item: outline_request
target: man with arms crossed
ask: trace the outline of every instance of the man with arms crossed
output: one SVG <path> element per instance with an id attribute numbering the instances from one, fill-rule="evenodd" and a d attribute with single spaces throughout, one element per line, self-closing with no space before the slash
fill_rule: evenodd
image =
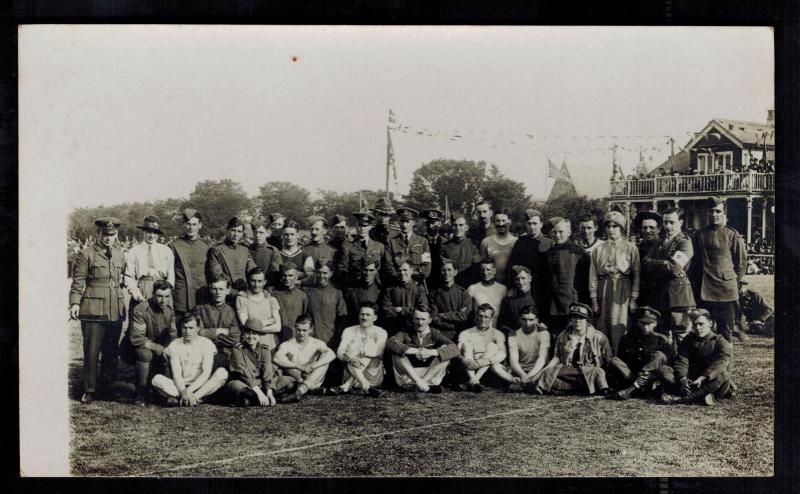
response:
<path id="1" fill-rule="evenodd" d="M 326 343 L 312 336 L 313 322 L 310 314 L 303 314 L 296 319 L 295 326 L 295 335 L 292 339 L 282 342 L 274 356 L 274 363 L 283 369 L 284 376 L 288 376 L 294 379 L 294 383 L 278 391 L 278 399 L 283 403 L 297 402 L 303 399 L 307 392 L 325 394 L 325 390 L 322 386 L 330 363 L 337 357 Z"/>
<path id="2" fill-rule="evenodd" d="M 449 339 L 437 330 L 430 327 L 430 314 L 425 306 L 421 306 L 414 311 L 412 323 L 415 329 L 401 331 L 390 338 L 385 346 L 392 355 L 392 362 L 396 382 L 401 389 L 407 390 L 416 389 L 423 392 L 442 393 L 441 383 L 444 377 L 450 360 L 459 355 L 458 347 Z"/>
<path id="3" fill-rule="evenodd" d="M 476 326 L 462 332 L 459 336 L 458 341 L 461 357 L 461 362 L 467 375 L 468 381 L 465 389 L 475 393 L 481 393 L 483 388 L 479 381 L 490 369 L 497 375 L 501 377 L 507 374 L 502 364 L 506 357 L 505 346 L 505 336 L 493 326 L 494 307 L 487 302 L 478 306 L 475 320 Z"/>
<path id="4" fill-rule="evenodd" d="M 359 309 L 359 325 L 346 328 L 343 332 L 336 356 L 346 364 L 342 386 L 332 389 L 334 394 L 341 392 L 348 393 L 353 388 L 360 388 L 363 394 L 375 398 L 381 396 L 382 392 L 379 387 L 383 382 L 384 375 L 383 354 L 387 338 L 387 334 L 385 330 L 374 324 L 377 319 L 377 305 L 370 302 L 364 302 Z"/>

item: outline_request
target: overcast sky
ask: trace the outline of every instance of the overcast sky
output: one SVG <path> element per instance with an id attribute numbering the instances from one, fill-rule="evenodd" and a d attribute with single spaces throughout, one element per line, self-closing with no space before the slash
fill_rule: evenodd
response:
<path id="1" fill-rule="evenodd" d="M 253 195 L 265 181 L 287 180 L 309 188 L 342 191 L 384 188 L 387 112 L 391 108 L 408 133 L 393 132 L 400 193 L 406 193 L 412 172 L 423 162 L 440 157 L 495 162 L 503 173 L 525 184 L 529 195 L 546 196 L 545 169 L 547 156 L 560 165 L 565 158 L 580 193 L 599 198 L 607 193 L 612 143 L 620 145 L 619 161 L 626 172 L 634 168 L 641 145 L 651 169 L 669 155 L 668 135 L 681 147 L 714 116 L 763 122 L 774 99 L 772 31 L 767 28 L 579 28 L 567 27 L 451 28 L 194 26 L 25 26 L 20 37 L 21 167 L 35 167 L 45 185 L 67 192 L 73 207 L 187 196 L 198 180 L 232 178 Z"/>

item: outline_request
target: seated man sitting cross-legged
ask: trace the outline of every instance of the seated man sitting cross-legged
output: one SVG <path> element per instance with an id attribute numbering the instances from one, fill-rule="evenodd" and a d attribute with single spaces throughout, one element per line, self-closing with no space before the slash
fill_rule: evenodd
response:
<path id="1" fill-rule="evenodd" d="M 336 357 L 335 353 L 321 340 L 311 336 L 314 326 L 311 314 L 303 314 L 296 319 L 295 326 L 295 336 L 281 344 L 274 356 L 274 361 L 283 371 L 284 376 L 294 380 L 291 384 L 278 391 L 278 400 L 284 403 L 301 401 L 306 393 L 319 394 L 326 394 L 327 390 L 322 387 L 330 364 Z"/>

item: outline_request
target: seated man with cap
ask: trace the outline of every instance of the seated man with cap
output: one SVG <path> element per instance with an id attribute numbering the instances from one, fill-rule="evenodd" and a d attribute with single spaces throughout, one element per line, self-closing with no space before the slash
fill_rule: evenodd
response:
<path id="1" fill-rule="evenodd" d="M 451 223 L 453 231 L 453 238 L 442 244 L 441 251 L 441 255 L 446 258 L 451 260 L 456 272 L 455 283 L 461 287 L 466 288 L 479 279 L 478 272 L 481 259 L 479 249 L 471 239 L 467 237 L 468 225 L 466 218 L 462 214 L 454 213 L 451 216 Z"/>
<path id="2" fill-rule="evenodd" d="M 739 311 L 738 318 L 741 331 L 770 336 L 774 336 L 774 310 L 759 292 L 755 289 L 751 287 L 747 279 L 743 279 L 739 281 Z"/>
<path id="3" fill-rule="evenodd" d="M 542 372 L 528 383 L 527 390 L 536 394 L 548 394 L 554 392 L 568 392 L 592 395 L 598 393 L 607 396 L 610 392 L 604 368 L 608 365 L 612 357 L 611 345 L 605 335 L 593 328 L 589 321 L 592 315 L 592 309 L 584 303 L 572 303 L 569 308 L 570 322 L 565 330 L 559 333 L 556 339 L 553 357 Z"/>
<path id="4" fill-rule="evenodd" d="M 231 354 L 229 377 L 225 390 L 229 402 L 237 406 L 269 406 L 276 405 L 275 390 L 287 385 L 292 379 L 279 377 L 274 372 L 270 348 L 259 342 L 260 337 L 266 334 L 263 321 L 255 318 L 248 318 L 241 329 L 241 342 L 234 347 Z"/>
<path id="5" fill-rule="evenodd" d="M 637 329 L 627 332 L 621 339 L 618 355 L 610 361 L 609 370 L 610 375 L 619 383 L 617 392 L 610 397 L 621 400 L 626 400 L 636 395 L 646 393 L 652 390 L 652 385 L 659 381 L 659 377 L 666 372 L 664 366 L 669 365 L 674 357 L 673 346 L 667 337 L 654 331 L 661 315 L 657 310 L 646 306 L 640 308 L 636 311 Z"/>
<path id="6" fill-rule="evenodd" d="M 128 328 L 120 346 L 122 359 L 129 364 L 135 364 L 136 384 L 136 393 L 134 397 L 134 404 L 143 406 L 147 404 L 148 396 L 148 385 L 152 374 L 163 371 L 163 360 L 165 348 L 178 336 L 174 312 L 172 308 L 171 288 L 166 280 L 157 280 L 153 286 L 153 296 L 149 299 L 138 304 L 134 309 L 131 315 Z"/>
<path id="7" fill-rule="evenodd" d="M 280 389 L 277 394 L 280 401 L 285 403 L 301 401 L 307 392 L 325 394 L 326 389 L 322 388 L 330 363 L 336 359 L 336 355 L 325 342 L 312 336 L 314 329 L 314 323 L 312 317 L 308 314 L 302 314 L 295 322 L 295 337 L 282 343 L 273 357 L 274 363 L 282 369 L 284 375 L 293 379 L 292 383 L 285 388 Z"/>
<path id="8" fill-rule="evenodd" d="M 427 282 L 429 291 L 438 287 L 440 282 L 441 256 L 441 247 L 443 240 L 439 232 L 443 219 L 443 212 L 437 208 L 431 208 L 421 212 L 420 215 L 425 221 L 425 232 L 422 236 L 428 241 L 431 255 L 431 270 Z"/>
<path id="9" fill-rule="evenodd" d="M 450 359 L 459 356 L 459 349 L 452 341 L 430 325 L 431 316 L 426 306 L 420 306 L 415 309 L 413 316 L 413 329 L 407 329 L 396 334 L 387 340 L 386 347 L 391 354 L 395 379 L 399 388 L 406 390 L 418 390 L 422 392 L 441 393 L 442 389 L 441 383 L 444 378 Z"/>
<path id="10" fill-rule="evenodd" d="M 357 211 L 352 214 L 356 219 L 357 238 L 350 242 L 345 243 L 336 269 L 340 274 L 340 278 L 344 278 L 349 286 L 358 285 L 358 276 L 361 260 L 368 257 L 375 263 L 375 268 L 379 270 L 385 269 L 386 253 L 384 244 L 371 238 L 370 234 L 375 217 L 367 211 Z"/>
<path id="11" fill-rule="evenodd" d="M 413 227 L 418 215 L 417 211 L 408 207 L 398 207 L 397 212 L 400 231 L 388 238 L 386 243 L 387 259 L 386 273 L 388 278 L 385 282 L 399 284 L 401 280 L 400 268 L 403 263 L 407 262 L 412 272 L 412 277 L 422 285 L 430 274 L 432 258 L 429 245 L 427 239 L 413 232 Z"/>
<path id="12" fill-rule="evenodd" d="M 164 234 L 159 228 L 159 221 L 157 217 L 150 215 L 144 218 L 143 224 L 136 227 L 144 232 L 144 241 L 130 248 L 126 254 L 126 263 L 124 273 L 124 284 L 131 296 L 130 311 L 141 301 L 149 299 L 153 293 L 153 283 L 157 280 L 163 279 L 168 281 L 172 287 L 175 283 L 174 255 L 171 249 L 165 245 L 158 242 L 159 236 Z"/>
<path id="13" fill-rule="evenodd" d="M 537 305 L 533 296 L 531 283 L 532 279 L 530 270 L 524 266 L 514 265 L 510 271 L 514 276 L 508 280 L 513 282 L 513 287 L 509 289 L 506 296 L 501 302 L 500 313 L 498 320 L 498 328 L 507 335 L 517 329 L 519 324 L 519 318 L 522 308 L 529 305 Z"/>
<path id="14" fill-rule="evenodd" d="M 169 377 L 162 374 L 158 374 L 152 378 L 152 385 L 160 394 L 166 398 L 169 405 L 194 406 L 211 396 L 227 382 L 228 372 L 222 367 L 212 370 L 216 347 L 209 339 L 199 336 L 199 322 L 193 314 L 188 313 L 183 317 L 182 326 L 182 337 L 172 340 L 164 351 L 169 363 Z"/>
<path id="15" fill-rule="evenodd" d="M 345 363 L 346 367 L 343 378 L 343 383 L 340 387 L 331 389 L 333 393 L 347 393 L 354 389 L 360 389 L 364 395 L 376 398 L 382 395 L 380 387 L 384 379 L 383 355 L 388 335 L 384 329 L 374 324 L 377 319 L 377 306 L 370 302 L 364 302 L 359 309 L 359 324 L 345 329 L 342 334 L 341 341 L 337 350 L 337 358 Z"/>
<path id="16" fill-rule="evenodd" d="M 667 388 L 672 384 L 671 393 L 663 393 L 660 400 L 666 404 L 678 404 L 701 403 L 712 407 L 717 399 L 733 397 L 736 387 L 731 378 L 729 371 L 733 347 L 723 336 L 716 333 L 716 321 L 706 309 L 693 309 L 689 315 L 692 325 L 692 330 L 683 340 L 678 348 L 677 356 L 673 365 L 674 375 L 664 375 L 662 379 Z"/>
<path id="17" fill-rule="evenodd" d="M 206 279 L 208 283 L 220 275 L 224 275 L 231 282 L 231 297 L 235 298 L 236 294 L 247 289 L 246 275 L 249 270 L 255 266 L 248 248 L 241 243 L 244 230 L 244 223 L 235 216 L 228 221 L 225 239 L 211 247 L 208 251 L 205 269 L 206 273 Z"/>
<path id="18" fill-rule="evenodd" d="M 467 293 L 465 289 L 455 284 L 456 271 L 452 261 L 447 258 L 442 258 L 441 275 L 440 273 L 441 286 L 429 293 L 428 299 L 431 317 L 431 326 L 437 329 L 447 338 L 455 340 L 460 332 L 467 328 L 471 322 L 474 314 L 472 297 Z"/>
<path id="19" fill-rule="evenodd" d="M 123 289 L 121 285 L 125 259 L 121 250 L 115 246 L 119 228 L 121 224 L 118 219 L 110 217 L 95 219 L 99 235 L 95 243 L 83 249 L 76 257 L 72 268 L 72 283 L 69 295 L 69 319 L 80 319 L 83 338 L 84 378 L 84 393 L 81 398 L 81 402 L 87 404 L 92 403 L 96 385 L 98 364 L 101 364 L 101 390 L 111 393 L 113 384 L 116 380 L 119 337 L 126 314 Z"/>
<path id="20" fill-rule="evenodd" d="M 487 302 L 478 306 L 475 318 L 475 326 L 460 333 L 458 337 L 458 344 L 460 351 L 460 362 L 468 380 L 465 387 L 468 391 L 478 393 L 482 392 L 483 388 L 480 381 L 489 370 L 502 378 L 508 374 L 502 364 L 506 357 L 506 339 L 503 333 L 494 328 L 492 322 L 495 308 Z"/>

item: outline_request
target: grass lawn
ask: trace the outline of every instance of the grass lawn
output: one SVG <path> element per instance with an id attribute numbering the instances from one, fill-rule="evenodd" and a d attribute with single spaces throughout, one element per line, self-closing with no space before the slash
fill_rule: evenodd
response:
<path id="1" fill-rule="evenodd" d="M 580 397 L 539 397 L 488 390 L 480 395 L 450 392 L 440 395 L 388 393 L 376 400 L 356 396 L 312 397 L 298 404 L 244 409 L 207 405 L 194 408 L 135 408 L 125 403 L 98 402 L 86 407 L 73 400 L 80 393 L 82 364 L 78 326 L 73 323 L 70 374 L 72 445 L 71 465 L 74 475 L 137 476 L 412 476 L 768 476 L 773 474 L 774 409 L 773 339 L 753 337 L 745 344 L 737 343 L 732 373 L 740 391 L 736 399 L 719 401 L 716 407 L 666 406 L 640 400 L 622 402 Z M 770 303 L 773 299 L 772 277 L 749 277 Z M 132 382 L 132 370 L 126 367 L 120 375 Z"/>

